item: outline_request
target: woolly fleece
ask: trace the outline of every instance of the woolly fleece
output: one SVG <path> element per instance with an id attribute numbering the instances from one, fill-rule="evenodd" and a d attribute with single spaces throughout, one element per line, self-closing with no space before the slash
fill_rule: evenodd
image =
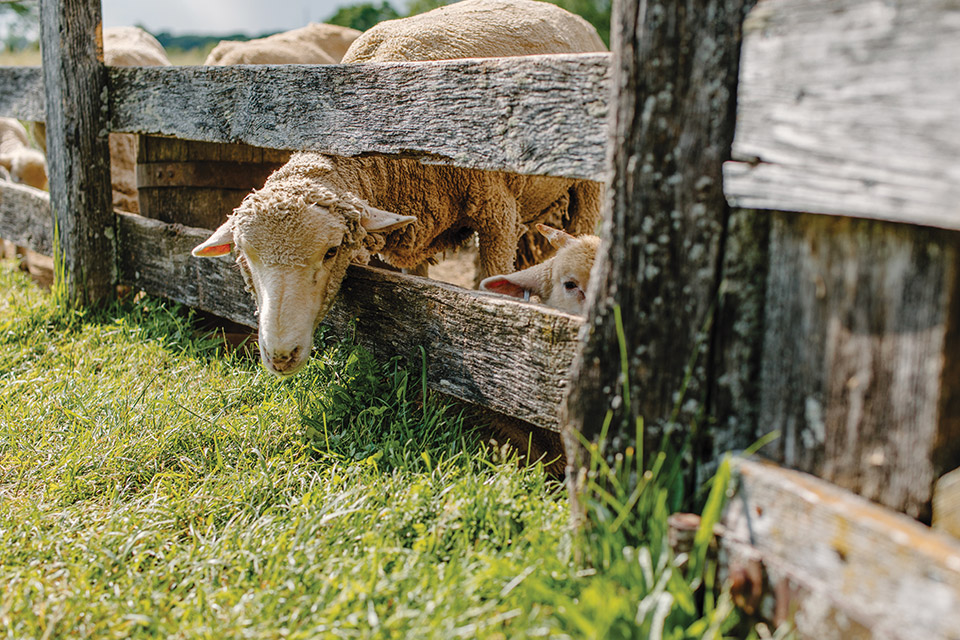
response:
<path id="1" fill-rule="evenodd" d="M 334 64 L 340 62 L 349 47 L 361 32 L 350 28 L 329 24 L 311 23 L 304 27 L 258 39 L 243 42 L 233 41 L 221 41 L 210 53 L 203 64 L 207 65 L 264 64 Z"/>

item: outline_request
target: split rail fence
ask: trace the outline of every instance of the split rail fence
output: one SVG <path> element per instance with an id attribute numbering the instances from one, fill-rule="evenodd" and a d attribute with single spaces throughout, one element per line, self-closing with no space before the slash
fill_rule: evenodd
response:
<path id="1" fill-rule="evenodd" d="M 745 448 L 765 433 L 780 431 L 765 457 L 820 478 L 759 461 L 742 460 L 720 540 L 724 571 L 736 579 L 738 602 L 772 620 L 794 619 L 802 638 L 960 638 L 960 542 L 913 520 L 949 522 L 936 508 L 937 480 L 960 465 L 960 6 L 953 0 L 703 0 L 625 0 L 615 3 L 615 52 L 606 54 L 388 64 L 316 66 L 105 68 L 98 50 L 99 0 L 42 0 L 43 67 L 0 69 L 0 115 L 47 123 L 50 195 L 19 185 L 0 184 L 0 236 L 49 255 L 56 236 L 73 300 L 94 303 L 122 283 L 255 327 L 254 307 L 231 260 L 194 260 L 189 252 L 209 231 L 111 210 L 106 132 L 125 132 L 280 149 L 311 149 L 339 155 L 384 154 L 477 169 L 607 181 L 603 253 L 590 286 L 591 311 L 586 319 L 410 276 L 353 266 L 327 323 L 383 355 L 426 356 L 430 387 L 554 431 L 574 429 L 596 438 L 598 406 L 644 416 L 652 433 L 691 430 L 697 456 L 708 468 L 722 451 Z M 613 305 L 623 314 L 630 379 L 621 377 Z M 612 437 L 612 453 L 630 441 L 625 429 Z"/>

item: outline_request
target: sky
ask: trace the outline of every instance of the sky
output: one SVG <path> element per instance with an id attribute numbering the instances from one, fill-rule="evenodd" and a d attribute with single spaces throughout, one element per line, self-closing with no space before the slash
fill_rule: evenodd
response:
<path id="1" fill-rule="evenodd" d="M 321 22 L 333 14 L 339 6 L 355 4 L 361 0 L 114 0 L 102 0 L 103 26 L 143 25 L 152 33 L 167 31 L 176 34 L 196 33 L 211 34 L 243 33 L 251 35 L 291 29 L 303 26 L 309 22 Z M 403 2 L 390 1 L 395 6 L 405 6 Z"/>

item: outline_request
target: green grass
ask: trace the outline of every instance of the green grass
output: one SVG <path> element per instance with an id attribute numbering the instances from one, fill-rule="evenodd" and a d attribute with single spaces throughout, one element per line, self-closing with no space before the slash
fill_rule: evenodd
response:
<path id="1" fill-rule="evenodd" d="M 717 515 L 725 484 L 715 484 L 699 545 L 689 559 L 673 558 L 666 545 L 666 516 L 677 497 L 673 457 L 661 454 L 644 470 L 629 455 L 610 469 L 596 461 L 588 507 L 591 523 L 580 536 L 571 534 L 565 491 L 537 465 L 525 468 L 484 446 L 456 412 L 422 390 L 418 370 L 376 360 L 351 344 L 322 344 L 305 372 L 291 381 L 278 380 L 242 354 L 226 353 L 215 336 L 202 336 L 187 310 L 148 298 L 96 313 L 63 311 L 5 262 L 0 271 L 0 629 L 9 638 L 245 638 L 530 638 L 701 638 L 733 634 L 737 620 L 728 596 L 712 590 L 713 566 L 706 553 L 709 520 Z"/>

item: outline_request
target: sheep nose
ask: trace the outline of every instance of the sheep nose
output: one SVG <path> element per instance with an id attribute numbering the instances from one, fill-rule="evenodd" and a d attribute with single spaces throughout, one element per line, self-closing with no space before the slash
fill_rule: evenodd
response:
<path id="1" fill-rule="evenodd" d="M 296 369 L 299 364 L 299 357 L 302 349 L 299 346 L 289 351 L 276 351 L 267 358 L 268 364 L 275 370 L 282 373 Z"/>

